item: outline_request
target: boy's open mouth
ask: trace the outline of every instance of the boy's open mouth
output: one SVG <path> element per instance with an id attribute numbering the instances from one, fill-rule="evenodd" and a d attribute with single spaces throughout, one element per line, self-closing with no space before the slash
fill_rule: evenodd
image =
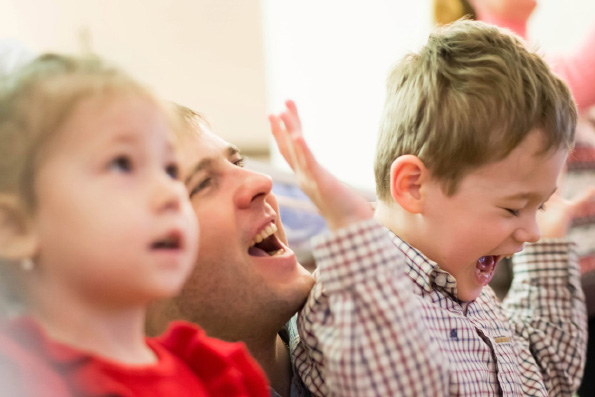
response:
<path id="1" fill-rule="evenodd" d="M 266 227 L 256 236 L 254 238 L 248 251 L 249 255 L 259 257 L 276 256 L 280 256 L 285 253 L 285 249 L 274 233 L 277 231 L 277 227 L 273 222 Z"/>
<path id="2" fill-rule="evenodd" d="M 501 258 L 501 256 L 483 256 L 477 260 L 476 265 L 475 275 L 477 280 L 482 286 L 486 286 L 491 280 L 494 274 L 495 269 L 496 265 Z"/>

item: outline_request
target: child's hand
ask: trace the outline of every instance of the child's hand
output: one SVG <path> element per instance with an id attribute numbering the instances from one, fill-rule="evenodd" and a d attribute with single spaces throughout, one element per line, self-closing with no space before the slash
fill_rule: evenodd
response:
<path id="1" fill-rule="evenodd" d="M 273 208 L 277 215 L 275 223 L 277 227 L 276 235 L 281 241 L 281 242 L 287 246 L 289 246 L 287 238 L 282 222 L 281 222 L 279 206 L 275 195 L 271 193 L 267 196 L 266 200 L 269 205 Z"/>
<path id="2" fill-rule="evenodd" d="M 571 200 L 563 199 L 557 192 L 550 198 L 546 204 L 546 210 L 538 213 L 537 219 L 541 232 L 542 238 L 558 238 L 565 237 L 575 216 L 583 211 L 587 204 L 595 200 L 595 188 L 590 188 Z"/>
<path id="3" fill-rule="evenodd" d="M 302 134 L 301 123 L 295 104 L 291 101 L 286 101 L 286 110 L 279 115 L 273 115 L 269 116 L 273 135 L 281 153 L 295 173 L 298 185 L 309 197 L 326 221 L 330 229 L 338 229 L 353 223 L 369 219 L 374 215 L 369 203 L 365 199 L 342 183 L 319 164 L 314 157 L 306 143 Z"/>

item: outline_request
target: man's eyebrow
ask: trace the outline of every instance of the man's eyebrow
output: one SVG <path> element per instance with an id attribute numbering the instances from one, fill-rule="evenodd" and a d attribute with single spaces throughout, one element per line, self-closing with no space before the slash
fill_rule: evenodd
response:
<path id="1" fill-rule="evenodd" d="M 185 177 L 184 183 L 187 184 L 192 178 L 195 174 L 207 168 L 212 167 L 214 162 L 215 162 L 215 158 L 206 158 L 198 162 L 192 169 L 186 178 Z M 233 145 L 229 145 L 226 150 L 228 157 L 232 157 L 240 153 L 240 149 Z"/>
<path id="2" fill-rule="evenodd" d="M 233 145 L 229 145 L 227 149 L 228 155 L 230 157 L 231 157 L 237 154 L 241 154 L 239 148 Z"/>
<path id="3" fill-rule="evenodd" d="M 215 160 L 212 158 L 205 158 L 197 163 L 192 169 L 189 173 L 187 177 L 185 178 L 184 183 L 187 184 L 192 178 L 195 174 L 207 168 L 211 167 Z"/>

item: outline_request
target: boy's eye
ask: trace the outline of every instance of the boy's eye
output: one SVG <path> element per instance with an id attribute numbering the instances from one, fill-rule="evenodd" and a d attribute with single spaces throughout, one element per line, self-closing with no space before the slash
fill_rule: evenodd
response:
<path id="1" fill-rule="evenodd" d="M 201 181 L 190 191 L 189 196 L 190 198 L 194 195 L 198 193 L 209 186 L 212 182 L 212 178 L 211 177 L 207 177 Z"/>
<path id="2" fill-rule="evenodd" d="M 538 210 L 543 211 L 547 208 L 546 207 L 545 203 L 541 204 L 538 208 Z"/>
<path id="3" fill-rule="evenodd" d="M 177 164 L 171 164 L 167 166 L 165 170 L 168 175 L 173 179 L 178 179 L 179 177 L 179 169 Z"/>
<path id="4" fill-rule="evenodd" d="M 519 215 L 519 210 L 509 209 L 510 208 L 505 208 L 506 212 L 507 211 L 514 216 L 518 217 Z"/>
<path id="5" fill-rule="evenodd" d="M 127 156 L 122 155 L 117 157 L 110 161 L 109 165 L 109 169 L 115 171 L 128 173 L 132 171 L 133 166 L 132 165 L 132 160 Z"/>

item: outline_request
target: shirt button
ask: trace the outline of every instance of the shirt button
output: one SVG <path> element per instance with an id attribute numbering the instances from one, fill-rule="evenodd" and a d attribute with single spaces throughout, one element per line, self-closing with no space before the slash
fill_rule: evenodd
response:
<path id="1" fill-rule="evenodd" d="M 447 276 L 444 274 L 438 274 L 435 278 L 435 284 L 441 287 L 445 287 L 447 283 Z"/>

